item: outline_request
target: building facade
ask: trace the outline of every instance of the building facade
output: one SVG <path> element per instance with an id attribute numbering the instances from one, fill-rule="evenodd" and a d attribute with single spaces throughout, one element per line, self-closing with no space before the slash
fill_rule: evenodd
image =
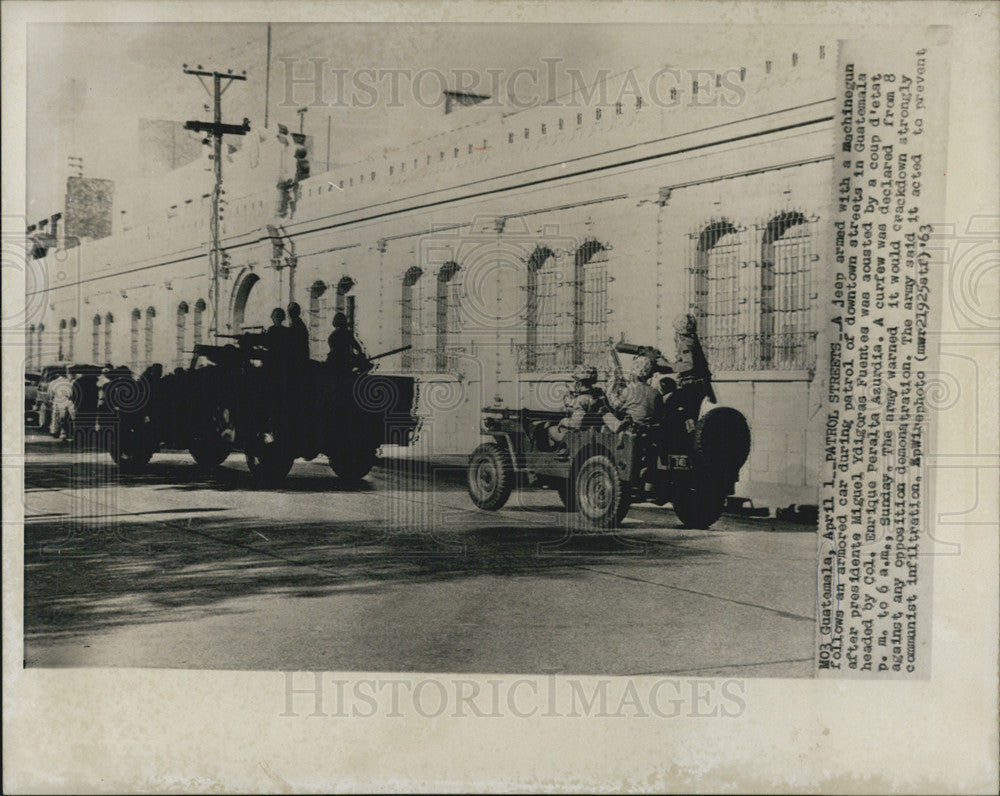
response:
<path id="1" fill-rule="evenodd" d="M 756 65 L 654 98 L 622 89 L 603 105 L 568 103 L 504 114 L 469 106 L 449 115 L 455 127 L 398 150 L 304 179 L 296 179 L 295 144 L 280 133 L 253 133 L 225 162 L 221 273 L 212 279 L 209 238 L 211 173 L 203 160 L 169 174 L 138 202 L 116 209 L 113 234 L 78 246 L 74 256 L 51 248 L 37 264 L 49 277 L 29 334 L 28 360 L 35 366 L 61 360 L 188 366 L 194 343 L 268 322 L 271 308 L 296 300 L 304 307 L 314 358 L 323 358 L 334 312 L 345 311 L 370 354 L 408 344 L 412 349 L 383 363 L 383 369 L 413 373 L 419 380 L 422 429 L 416 451 L 428 456 L 470 451 L 478 442 L 480 409 L 487 405 L 557 407 L 573 366 L 585 362 L 610 372 L 609 342 L 620 340 L 656 345 L 673 356 L 673 320 L 685 312 L 695 313 L 720 402 L 739 408 L 750 421 L 754 445 L 736 494 L 769 506 L 817 502 L 823 394 L 821 298 L 829 283 L 833 137 L 833 73 L 822 49 Z"/>

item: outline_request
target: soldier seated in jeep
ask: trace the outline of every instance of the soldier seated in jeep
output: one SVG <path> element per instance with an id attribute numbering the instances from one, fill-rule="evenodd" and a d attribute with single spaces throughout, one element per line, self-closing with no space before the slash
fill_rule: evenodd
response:
<path id="1" fill-rule="evenodd" d="M 546 428 L 548 445 L 550 449 L 564 445 L 564 439 L 570 429 L 579 429 L 590 423 L 599 423 L 604 415 L 612 410 L 603 390 L 596 386 L 597 372 L 593 366 L 579 365 L 574 372 L 574 385 L 564 396 L 563 403 L 567 416 Z M 540 435 L 538 441 L 545 442 Z"/>

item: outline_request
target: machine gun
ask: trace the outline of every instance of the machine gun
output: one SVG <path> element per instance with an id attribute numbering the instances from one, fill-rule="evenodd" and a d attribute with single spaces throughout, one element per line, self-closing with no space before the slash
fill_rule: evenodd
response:
<path id="1" fill-rule="evenodd" d="M 673 373 L 676 369 L 675 364 L 666 359 L 660 350 L 654 347 L 638 345 L 621 341 L 615 344 L 614 349 L 619 352 L 636 356 L 646 356 L 654 366 L 654 372 L 665 373 Z M 699 341 L 696 334 L 692 332 L 694 348 L 694 365 L 691 374 L 694 378 L 703 381 L 706 396 L 713 404 L 718 402 L 711 382 L 711 375 Z"/>
<path id="2" fill-rule="evenodd" d="M 411 349 L 413 345 L 407 345 L 386 351 L 376 355 L 369 357 L 363 355 L 357 356 L 352 364 L 352 369 L 359 373 L 366 373 L 372 370 L 374 366 L 372 363 L 377 360 L 390 356 L 394 354 L 403 352 Z"/>

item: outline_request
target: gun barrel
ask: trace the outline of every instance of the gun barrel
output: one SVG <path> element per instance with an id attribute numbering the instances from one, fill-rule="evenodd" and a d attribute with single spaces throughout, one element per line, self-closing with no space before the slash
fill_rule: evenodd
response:
<path id="1" fill-rule="evenodd" d="M 614 346 L 614 351 L 631 355 L 638 355 L 643 353 L 646 351 L 647 347 L 629 343 L 623 341 L 619 341 Z"/>
<path id="2" fill-rule="evenodd" d="M 404 346 L 389 350 L 373 356 L 369 357 L 369 361 L 372 361 L 398 353 L 411 349 L 413 345 Z"/>

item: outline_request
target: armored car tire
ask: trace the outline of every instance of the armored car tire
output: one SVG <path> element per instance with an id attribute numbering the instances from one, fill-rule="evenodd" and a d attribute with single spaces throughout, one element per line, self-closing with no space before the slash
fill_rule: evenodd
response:
<path id="1" fill-rule="evenodd" d="M 697 487 L 682 487 L 674 496 L 672 504 L 678 519 L 687 527 L 698 529 L 707 529 L 717 521 L 721 515 L 725 506 L 726 498 L 725 492 L 720 488 L 708 484 Z"/>
<path id="2" fill-rule="evenodd" d="M 132 475 L 141 473 L 148 464 L 154 452 L 154 445 L 147 440 L 142 427 L 135 429 L 127 429 L 123 432 L 119 431 L 109 446 L 111 456 L 122 473 Z"/>
<path id="3" fill-rule="evenodd" d="M 257 445 L 253 450 L 246 450 L 245 455 L 247 464 L 256 487 L 268 488 L 280 486 L 290 471 L 294 463 L 294 457 L 279 442 Z"/>
<path id="4" fill-rule="evenodd" d="M 513 467 L 507 452 L 497 444 L 492 442 L 480 445 L 470 456 L 467 471 L 469 495 L 474 504 L 481 509 L 492 511 L 502 508 L 508 500 L 514 485 L 514 474 Z"/>
<path id="5" fill-rule="evenodd" d="M 601 529 L 610 529 L 618 527 L 629 510 L 629 496 L 627 486 L 619 478 L 614 462 L 607 455 L 597 454 L 584 459 L 575 470 L 574 488 L 576 507 L 582 517 L 590 526 Z"/>
<path id="6" fill-rule="evenodd" d="M 344 449 L 328 453 L 328 460 L 331 468 L 338 478 L 351 483 L 361 481 L 373 468 L 377 460 L 377 448 L 361 446 L 352 450 Z"/>
<path id="7" fill-rule="evenodd" d="M 211 468 L 220 466 L 228 457 L 232 450 L 232 445 L 223 440 L 215 440 L 204 438 L 199 438 L 192 441 L 188 449 L 191 456 L 200 467 Z"/>

